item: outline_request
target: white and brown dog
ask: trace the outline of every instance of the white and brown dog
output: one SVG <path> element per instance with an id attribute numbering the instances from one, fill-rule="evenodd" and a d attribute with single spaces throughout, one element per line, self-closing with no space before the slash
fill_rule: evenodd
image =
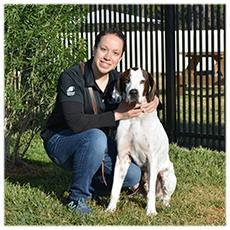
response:
<path id="1" fill-rule="evenodd" d="M 140 117 L 120 121 L 117 131 L 117 136 L 118 153 L 115 166 L 115 170 L 110 202 L 106 210 L 110 212 L 115 211 L 122 185 L 132 159 L 138 165 L 146 170 L 148 179 L 147 204 L 147 215 L 155 215 L 157 214 L 155 205 L 156 197 L 160 197 L 166 207 L 169 206 L 170 199 L 176 187 L 176 178 L 173 165 L 169 157 L 169 143 L 167 135 L 157 115 L 157 111 L 150 113 L 143 113 Z M 154 99 L 156 88 L 152 75 L 139 68 L 135 68 L 125 71 L 120 77 L 119 87 L 118 91 L 128 103 L 141 103 L 147 100 L 149 102 Z"/>

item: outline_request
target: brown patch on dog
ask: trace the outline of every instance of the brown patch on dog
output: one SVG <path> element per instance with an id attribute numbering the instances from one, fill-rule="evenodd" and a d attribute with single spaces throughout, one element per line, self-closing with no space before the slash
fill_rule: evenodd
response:
<path id="1" fill-rule="evenodd" d="M 166 173 L 167 169 L 160 171 L 157 176 L 156 187 L 156 197 L 160 197 L 160 196 L 164 195 L 164 182 L 163 175 L 165 171 Z"/>
<path id="2" fill-rule="evenodd" d="M 153 101 L 156 94 L 156 85 L 152 75 L 144 70 L 142 70 L 143 75 L 145 79 L 144 89 L 143 96 L 147 96 L 146 97 L 147 102 Z"/>

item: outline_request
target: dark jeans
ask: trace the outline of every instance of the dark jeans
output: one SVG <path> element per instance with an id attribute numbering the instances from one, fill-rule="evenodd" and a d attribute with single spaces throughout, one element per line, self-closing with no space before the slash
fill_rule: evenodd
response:
<path id="1" fill-rule="evenodd" d="M 52 136 L 44 145 L 46 152 L 53 162 L 67 170 L 72 170 L 72 181 L 70 187 L 70 199 L 75 200 L 81 198 L 88 198 L 97 189 L 103 188 L 103 183 L 101 169 L 102 160 L 104 160 L 104 172 L 109 188 L 111 188 L 113 179 L 113 175 L 117 152 L 116 147 L 116 142 L 106 136 L 104 132 L 98 129 L 92 129 L 78 133 L 74 133 L 70 130 L 64 130 Z M 137 164 L 131 163 L 124 181 L 123 187 L 130 187 L 135 185 L 140 181 L 141 171 Z"/>

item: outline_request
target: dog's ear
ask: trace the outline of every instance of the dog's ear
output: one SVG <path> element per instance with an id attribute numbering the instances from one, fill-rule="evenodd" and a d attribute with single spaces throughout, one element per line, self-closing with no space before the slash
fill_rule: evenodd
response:
<path id="1" fill-rule="evenodd" d="M 145 83 L 144 87 L 144 91 L 143 96 L 146 96 L 147 102 L 153 101 L 156 94 L 156 85 L 152 75 L 149 73 L 145 71 L 143 71 L 143 74 L 146 80 Z"/>

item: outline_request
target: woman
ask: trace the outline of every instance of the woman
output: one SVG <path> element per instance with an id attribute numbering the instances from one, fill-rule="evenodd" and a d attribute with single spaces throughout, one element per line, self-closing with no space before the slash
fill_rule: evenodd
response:
<path id="1" fill-rule="evenodd" d="M 101 171 L 103 169 L 105 178 L 109 188 L 111 187 L 116 156 L 116 144 L 114 139 L 110 137 L 109 132 L 110 129 L 116 128 L 117 121 L 124 119 L 133 118 L 138 116 L 144 112 L 151 112 L 156 109 L 158 102 L 158 97 L 153 102 L 140 105 L 134 108 L 129 106 L 125 101 L 119 104 L 114 103 L 112 99 L 112 93 L 119 74 L 115 69 L 120 61 L 125 50 L 126 44 L 124 35 L 119 31 L 115 29 L 111 29 L 107 31 L 103 31 L 96 37 L 93 57 L 83 65 L 78 64 L 66 69 L 61 75 L 58 82 L 58 92 L 54 109 L 46 124 L 46 128 L 41 135 L 44 141 L 44 146 L 47 153 L 52 160 L 58 165 L 68 170 L 72 170 L 72 180 L 69 191 L 69 196 L 67 200 L 67 206 L 77 212 L 83 214 L 87 214 L 91 211 L 86 202 L 87 199 L 94 193 L 103 186 L 103 177 Z M 124 181 L 123 187 L 132 187 L 138 184 L 141 176 L 140 168 L 136 164 L 132 163 Z M 97 111 L 97 115 L 93 108 L 93 103 L 90 94 L 90 87 L 93 91 Z M 102 161 L 104 163 L 102 168 Z"/>

